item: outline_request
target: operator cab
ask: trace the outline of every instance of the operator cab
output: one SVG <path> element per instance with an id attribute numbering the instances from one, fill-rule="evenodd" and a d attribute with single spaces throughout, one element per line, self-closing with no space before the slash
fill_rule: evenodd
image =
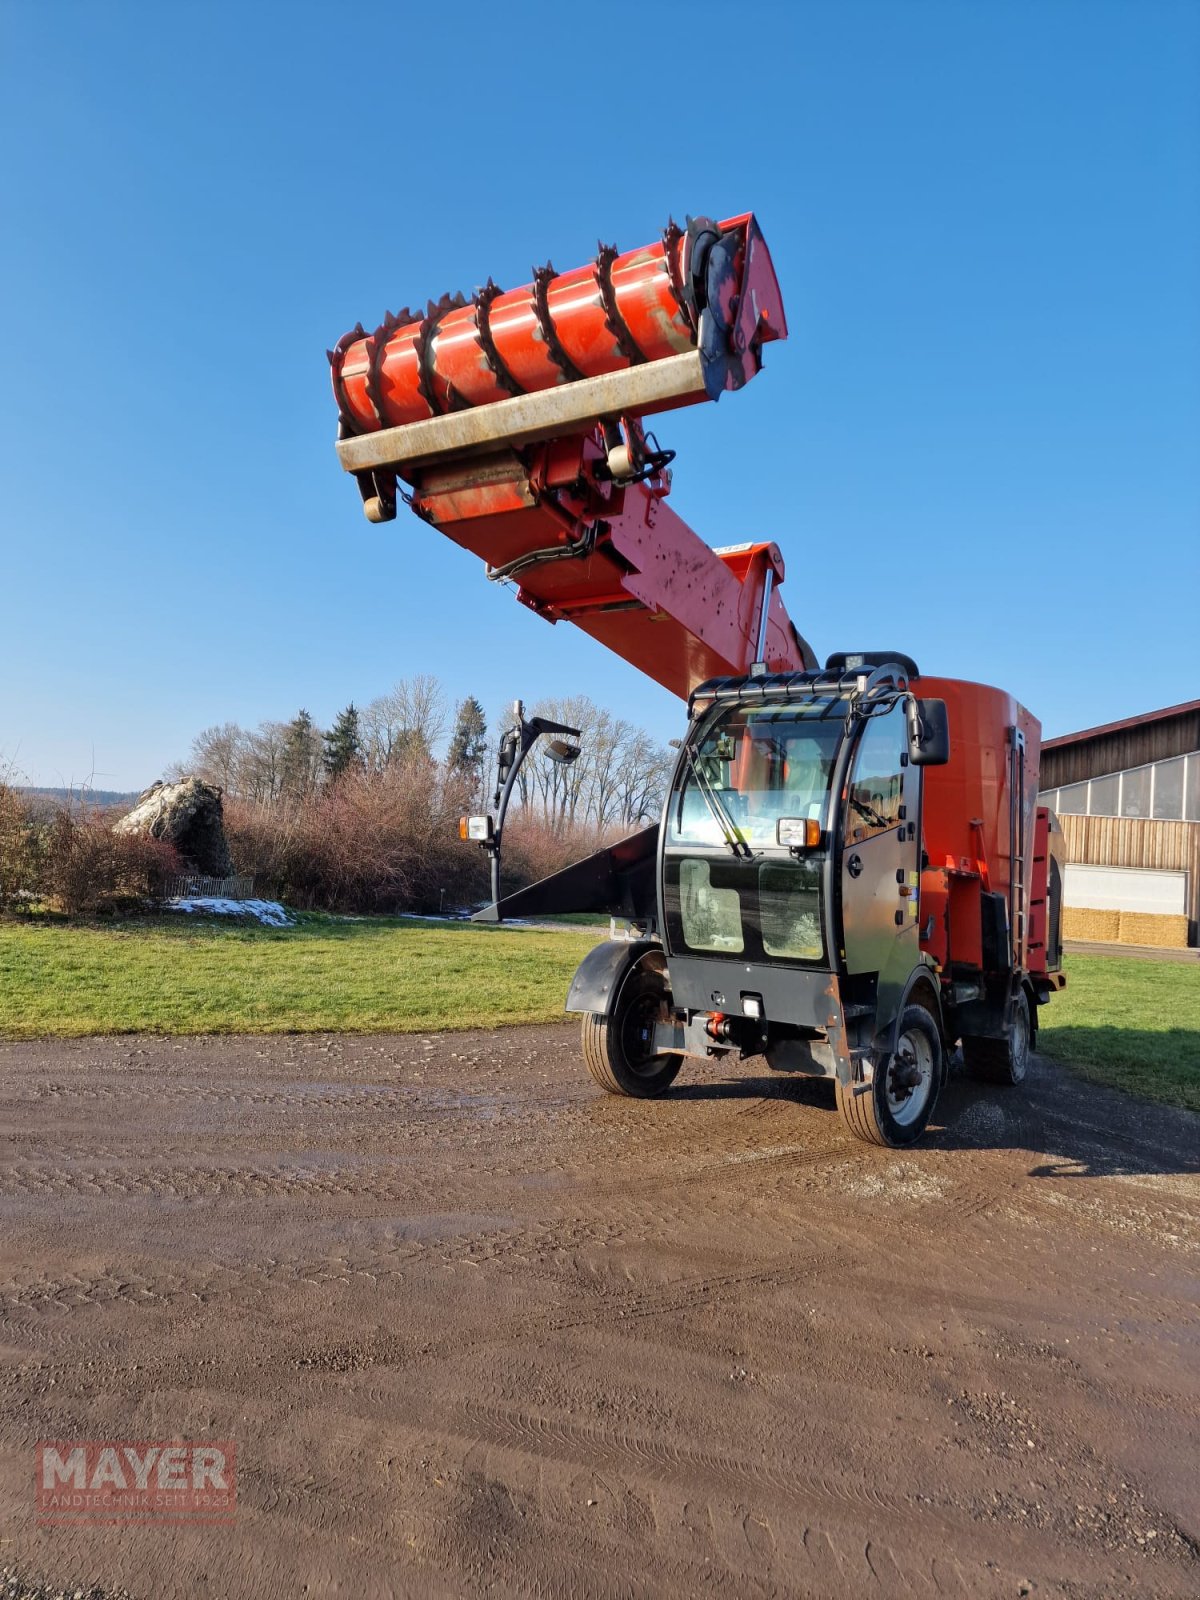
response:
<path id="1" fill-rule="evenodd" d="M 673 956 L 809 965 L 825 963 L 828 945 L 824 882 L 831 827 L 833 783 L 845 737 L 848 700 L 830 696 L 778 703 L 716 705 L 694 722 L 677 767 L 663 831 L 663 907 L 668 953 Z"/>
<path id="2" fill-rule="evenodd" d="M 660 875 L 663 928 L 675 1005 L 687 1010 L 715 1007 L 781 1024 L 811 1025 L 814 997 L 802 975 L 837 973 L 875 1000 L 902 968 L 906 979 L 918 960 L 921 766 L 945 759 L 945 730 L 938 703 L 916 701 L 909 686 L 916 665 L 892 656 L 838 656 L 824 672 L 711 681 L 692 700 L 689 732 L 676 765 L 661 834 Z M 737 987 L 712 982 L 717 963 L 737 964 Z M 753 997 L 748 1011 L 739 1002 L 743 990 Z"/>

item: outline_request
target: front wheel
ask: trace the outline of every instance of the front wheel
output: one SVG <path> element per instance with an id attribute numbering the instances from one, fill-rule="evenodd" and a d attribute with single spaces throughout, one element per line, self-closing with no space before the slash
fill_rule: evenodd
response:
<path id="1" fill-rule="evenodd" d="M 895 1053 L 885 1062 L 877 1063 L 870 1085 L 843 1086 L 839 1079 L 836 1083 L 837 1106 L 846 1125 L 859 1139 L 881 1146 L 896 1148 L 913 1144 L 921 1137 L 931 1116 L 942 1081 L 943 1059 L 941 1036 L 935 1019 L 923 1005 L 913 1004 L 905 1007 L 899 1021 Z"/>
<path id="2" fill-rule="evenodd" d="M 596 1082 L 608 1093 L 643 1098 L 659 1097 L 668 1089 L 680 1070 L 681 1056 L 653 1051 L 654 1025 L 665 1016 L 668 991 L 663 977 L 651 968 L 635 967 L 624 980 L 610 1015 L 585 1014 L 582 1024 L 582 1051 L 586 1065 Z"/>

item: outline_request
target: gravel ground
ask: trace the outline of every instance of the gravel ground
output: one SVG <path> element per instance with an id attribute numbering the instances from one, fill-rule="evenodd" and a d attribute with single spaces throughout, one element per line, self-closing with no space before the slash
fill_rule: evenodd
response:
<path id="1" fill-rule="evenodd" d="M 1021 1092 L 951 1081 L 927 1142 L 901 1155 L 854 1143 L 839 1126 L 826 1086 L 778 1078 L 753 1061 L 726 1079 L 690 1068 L 661 1103 L 607 1099 L 583 1073 L 574 1026 L 438 1036 L 94 1040 L 0 1045 L 0 1596 L 630 1595 L 1197 1595 L 1200 1591 L 1197 1119 L 1079 1084 L 1039 1060 Z M 233 1525 L 36 1525 L 35 1442 L 45 1438 L 235 1439 L 239 1504 Z"/>

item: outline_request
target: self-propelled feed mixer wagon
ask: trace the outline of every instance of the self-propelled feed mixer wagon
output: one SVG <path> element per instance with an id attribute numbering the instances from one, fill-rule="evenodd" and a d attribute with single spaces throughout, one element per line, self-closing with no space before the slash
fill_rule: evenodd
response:
<path id="1" fill-rule="evenodd" d="M 688 702 L 688 717 L 660 823 L 492 907 L 488 916 L 602 909 L 631 921 L 636 935 L 597 945 L 573 978 L 566 1009 L 583 1014 L 583 1059 L 606 1091 L 645 1098 L 665 1092 L 687 1058 L 764 1055 L 773 1069 L 831 1077 L 845 1122 L 861 1138 L 896 1147 L 918 1139 L 932 1114 L 949 1055 L 960 1040 L 967 1065 L 1006 1084 L 1025 1076 L 1039 1008 L 1060 985 L 1061 834 L 1052 815 L 1036 805 L 1040 724 L 1004 690 L 926 675 L 899 649 L 839 651 L 820 665 L 782 604 L 783 556 L 772 541 L 711 549 L 668 506 L 671 457 L 645 425 L 658 412 L 720 397 L 758 375 L 766 346 L 787 333 L 778 281 L 758 222 L 749 215 L 669 226 L 658 243 L 626 253 L 603 247 L 589 265 L 561 274 L 548 265 L 519 289 L 484 288 L 349 332 L 330 353 L 342 466 L 354 476 L 371 521 L 394 518 L 398 502 L 486 562 L 488 578 L 511 581 L 522 604 L 548 622 L 572 622 Z"/>

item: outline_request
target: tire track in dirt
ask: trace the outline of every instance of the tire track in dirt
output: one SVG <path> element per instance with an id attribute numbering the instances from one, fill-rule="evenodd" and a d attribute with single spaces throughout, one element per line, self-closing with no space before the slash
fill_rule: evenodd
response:
<path id="1" fill-rule="evenodd" d="M 877 1152 L 850 1141 L 817 1090 L 768 1081 L 754 1064 L 725 1084 L 691 1074 L 679 1093 L 647 1106 L 604 1100 L 581 1077 L 573 1027 L 429 1038 L 146 1041 L 0 1047 L 0 1502 L 6 1534 L 27 1570 L 122 1582 L 134 1595 L 316 1593 L 848 1596 L 1051 1593 L 1200 1593 L 1193 1453 L 1200 1402 L 1193 1257 L 1199 1231 L 1194 1120 L 1146 1110 L 1036 1067 L 1019 1098 L 952 1079 L 932 1138 L 912 1152 Z M 28 1524 L 29 1452 L 36 1438 L 122 1430 L 237 1436 L 244 1473 L 241 1519 L 222 1545 L 73 1530 L 55 1545 Z"/>

